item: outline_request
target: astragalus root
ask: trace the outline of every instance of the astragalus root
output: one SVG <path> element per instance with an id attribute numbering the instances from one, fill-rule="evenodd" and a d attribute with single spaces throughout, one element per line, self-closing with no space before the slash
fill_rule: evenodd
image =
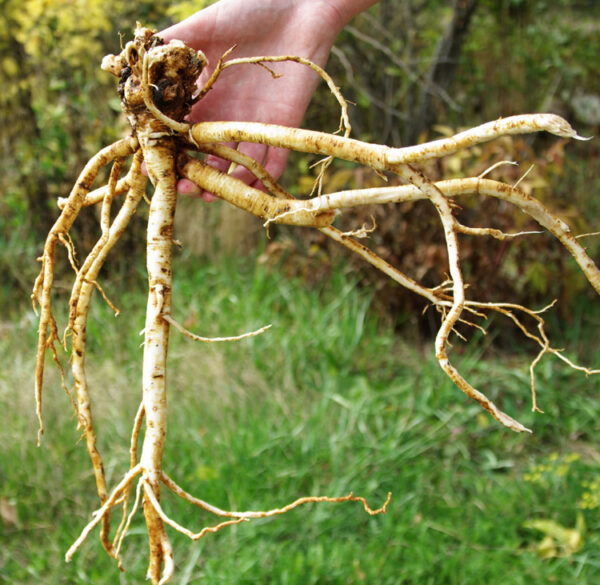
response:
<path id="1" fill-rule="evenodd" d="M 501 135 L 545 131 L 562 137 L 579 138 L 565 120 L 550 114 L 524 115 L 498 120 L 448 138 L 413 147 L 397 149 L 351 139 L 346 104 L 326 72 L 306 60 L 291 56 L 220 60 L 205 87 L 196 94 L 196 81 L 207 60 L 177 40 L 166 44 L 150 30 L 141 27 L 119 55 L 105 57 L 102 68 L 119 77 L 119 92 L 133 135 L 102 150 L 86 166 L 68 198 L 59 201 L 62 212 L 49 234 L 41 257 L 42 267 L 31 298 L 41 308 L 36 375 L 36 405 L 42 434 L 42 380 L 46 352 L 49 348 L 56 362 L 59 331 L 50 305 L 57 243 L 63 243 L 76 273 L 63 340 L 66 347 L 70 338 L 75 392 L 72 398 L 95 472 L 100 507 L 66 555 L 68 561 L 96 525 L 101 525 L 101 540 L 108 553 L 118 559 L 125 534 L 141 500 L 148 530 L 150 553 L 148 576 L 154 585 L 169 581 L 174 571 L 173 553 L 166 530 L 167 525 L 195 540 L 232 524 L 277 515 L 308 502 L 361 502 L 369 515 L 386 511 L 390 495 L 382 507 L 373 511 L 364 499 L 351 494 L 337 497 L 305 496 L 286 506 L 265 511 L 239 512 L 221 510 L 185 492 L 163 469 L 163 454 L 167 431 L 167 354 L 170 326 L 195 340 L 212 341 L 234 340 L 261 333 L 267 328 L 233 337 L 208 339 L 187 331 L 172 317 L 172 252 L 177 178 L 187 177 L 206 190 L 262 219 L 266 225 L 276 223 L 314 227 L 360 256 L 401 285 L 426 299 L 441 313 L 441 324 L 435 343 L 436 356 L 443 370 L 463 392 L 480 403 L 494 418 L 515 431 L 529 430 L 506 414 L 461 375 L 448 357 L 449 338 L 459 321 L 481 328 L 477 321 L 493 311 L 509 319 L 541 349 L 531 365 L 531 388 L 536 409 L 534 367 L 546 352 L 589 374 L 597 371 L 574 365 L 548 343 L 540 313 L 512 303 L 482 303 L 467 297 L 460 256 L 461 236 L 511 238 L 527 234 L 507 234 L 495 229 L 464 226 L 454 217 L 455 199 L 466 194 L 500 198 L 516 206 L 554 235 L 574 258 L 594 288 L 600 293 L 600 272 L 566 224 L 535 199 L 515 187 L 480 177 L 431 182 L 416 165 L 426 160 L 441 157 Z M 142 400 L 132 428 L 129 472 L 109 491 L 93 425 L 91 402 L 85 372 L 87 311 L 95 287 L 105 296 L 96 279 L 107 255 L 127 226 L 143 196 L 147 180 L 140 170 L 143 161 L 154 188 L 150 204 L 147 241 L 148 300 L 144 336 Z M 327 83 L 342 107 L 342 136 L 257 123 L 219 122 L 189 124 L 184 120 L 192 105 L 218 83 L 220 73 L 228 67 L 262 65 L 286 59 L 315 70 Z M 426 200 L 436 209 L 447 245 L 449 280 L 430 289 L 387 263 L 354 237 L 365 229 L 343 233 L 331 224 L 342 210 L 360 205 Z M 405 185 L 322 194 L 321 182 L 309 199 L 295 200 L 260 164 L 227 144 L 241 142 L 259 143 L 327 156 L 324 166 L 334 157 L 398 175 Z M 76 266 L 74 249 L 68 234 L 82 207 L 101 203 L 101 235 L 80 269 Z M 161 487 L 223 520 L 196 533 L 168 517 L 161 505 Z M 247 168 L 265 186 L 265 193 L 211 167 L 190 152 L 215 155 Z M 113 163 L 108 184 L 91 190 L 100 167 Z M 111 509 L 122 506 L 122 519 L 111 542 L 109 538 Z M 111 207 L 124 195 L 119 209 L 111 221 Z M 143 444 L 138 458 L 138 441 L 145 420 Z M 132 154 L 132 162 L 122 179 L 121 171 Z M 136 493 L 132 507 L 128 507 L 131 493 Z"/>

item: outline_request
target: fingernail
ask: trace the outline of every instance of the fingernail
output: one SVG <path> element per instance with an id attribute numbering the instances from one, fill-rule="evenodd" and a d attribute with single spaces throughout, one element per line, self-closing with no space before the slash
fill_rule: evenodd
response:
<path id="1" fill-rule="evenodd" d="M 184 195 L 192 197 L 201 197 L 203 192 L 191 181 L 187 179 L 183 179 L 178 182 L 177 189 L 178 193 Z"/>
<path id="2" fill-rule="evenodd" d="M 206 203 L 211 203 L 217 200 L 218 198 L 214 195 L 211 193 L 206 191 L 202 193 L 202 197 Z"/>

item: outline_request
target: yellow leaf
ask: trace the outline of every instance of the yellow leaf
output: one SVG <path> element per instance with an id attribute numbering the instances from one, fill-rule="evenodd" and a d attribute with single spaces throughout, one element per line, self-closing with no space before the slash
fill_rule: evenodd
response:
<path id="1" fill-rule="evenodd" d="M 561 556 L 570 556 L 579 550 L 583 544 L 583 538 L 585 530 L 585 524 L 582 513 L 578 512 L 575 528 L 568 528 L 551 519 L 538 519 L 529 521 L 524 524 L 524 527 L 542 532 L 545 536 L 539 543 L 536 548 L 539 555 L 543 558 L 549 558 Z"/>
<path id="2" fill-rule="evenodd" d="M 328 192 L 333 192 L 348 188 L 352 188 L 355 181 L 355 173 L 354 169 L 344 168 L 334 171 L 329 178 L 325 182 Z"/>
<path id="3" fill-rule="evenodd" d="M 17 76 L 19 69 L 18 65 L 12 57 L 8 56 L 2 60 L 2 68 L 7 78 L 9 78 Z"/>

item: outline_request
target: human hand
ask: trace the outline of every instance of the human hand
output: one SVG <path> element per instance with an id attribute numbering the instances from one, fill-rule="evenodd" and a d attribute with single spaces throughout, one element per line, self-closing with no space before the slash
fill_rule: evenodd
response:
<path id="1" fill-rule="evenodd" d="M 224 53 L 236 44 L 232 58 L 280 55 L 294 55 L 304 57 L 324 67 L 336 36 L 355 14 L 375 2 L 366 0 L 354 1 L 296 0 L 222 0 L 162 32 L 161 36 L 167 41 L 180 39 L 196 50 L 202 50 L 210 62 L 200 79 L 200 86 L 204 83 Z M 268 67 L 282 77 L 274 79 L 265 68 L 249 65 L 240 65 L 224 71 L 210 91 L 194 107 L 189 116 L 190 122 L 207 121 L 256 121 L 297 127 L 301 122 L 319 79 L 315 72 L 304 66 L 289 62 L 285 63 L 270 63 Z M 284 172 L 288 156 L 288 150 L 256 144 L 242 143 L 237 148 L 263 165 L 275 180 Z M 202 191 L 188 179 L 181 179 L 178 184 L 178 192 L 194 196 L 202 196 L 207 201 L 215 200 L 214 195 Z M 263 187 L 251 173 L 242 167 L 237 167 L 231 174 L 248 184 L 259 188 Z M 211 155 L 206 161 L 214 167 L 226 172 L 230 166 L 230 162 Z"/>

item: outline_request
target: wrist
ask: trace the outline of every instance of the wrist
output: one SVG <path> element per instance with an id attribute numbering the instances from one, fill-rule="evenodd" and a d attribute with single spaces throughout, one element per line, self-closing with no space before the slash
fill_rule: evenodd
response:
<path id="1" fill-rule="evenodd" d="M 285 17 L 288 22 L 292 23 L 291 28 L 297 33 L 295 37 L 297 45 L 293 47 L 297 54 L 310 59 L 323 66 L 337 37 L 345 27 L 352 19 L 363 11 L 376 4 L 378 0 L 295 0 L 290 6 L 292 10 L 284 10 Z M 290 0 L 271 0 L 277 6 Z"/>
<path id="2" fill-rule="evenodd" d="M 348 23 L 359 14 L 374 5 L 378 3 L 378 0 L 325 0 L 325 4 L 327 4 L 338 14 L 338 26 L 336 31 L 336 35 L 339 34 Z"/>

